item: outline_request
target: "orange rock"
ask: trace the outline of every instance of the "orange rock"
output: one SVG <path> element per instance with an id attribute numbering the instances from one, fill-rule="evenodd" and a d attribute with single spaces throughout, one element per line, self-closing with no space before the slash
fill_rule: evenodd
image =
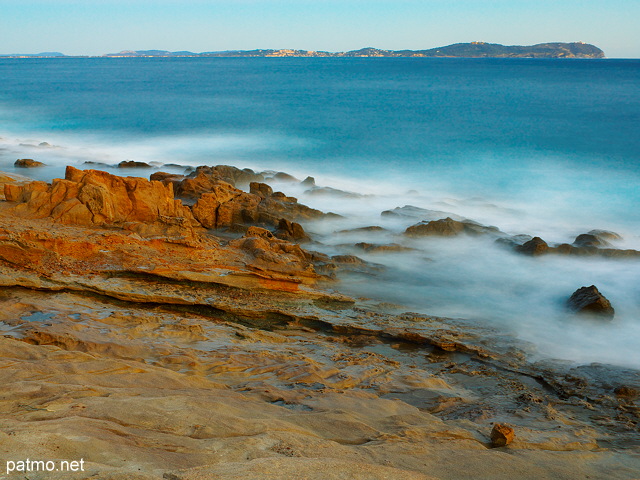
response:
<path id="1" fill-rule="evenodd" d="M 65 179 L 54 179 L 51 185 L 42 182 L 32 182 L 22 187 L 5 186 L 5 194 L 9 200 L 18 202 L 14 213 L 27 218 L 41 218 L 50 217 L 60 223 L 85 225 L 122 224 L 132 222 L 152 223 L 157 222 L 181 223 L 169 220 L 182 218 L 187 225 L 197 225 L 189 208 L 173 198 L 173 185 L 134 177 L 119 177 L 102 171 L 90 170 L 83 171 L 70 166 L 66 170 Z"/>
<path id="2" fill-rule="evenodd" d="M 260 197 L 242 191 L 225 182 L 220 181 L 212 187 L 210 193 L 204 193 L 192 208 L 194 217 L 206 228 L 221 228 L 243 223 L 254 223 L 257 219 L 257 209 L 260 202 Z"/>
<path id="3" fill-rule="evenodd" d="M 502 424 L 495 424 L 492 430 L 491 435 L 491 441 L 493 447 L 500 447 L 505 446 L 511 443 L 515 437 L 515 433 L 512 427 Z"/>
<path id="4" fill-rule="evenodd" d="M 253 260 L 250 264 L 259 268 L 276 272 L 285 273 L 294 273 L 298 274 L 302 273 L 312 276 L 317 276 L 311 261 L 311 255 L 299 246 L 274 237 L 272 233 L 264 228 L 256 227 L 250 227 L 247 231 L 243 238 L 230 242 L 231 247 L 238 248 L 248 254 Z"/>

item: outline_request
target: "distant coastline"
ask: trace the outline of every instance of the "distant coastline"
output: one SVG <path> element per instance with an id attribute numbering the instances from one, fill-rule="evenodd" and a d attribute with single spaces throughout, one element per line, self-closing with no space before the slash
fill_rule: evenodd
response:
<path id="1" fill-rule="evenodd" d="M 99 58 L 174 57 L 417 57 L 490 58 L 605 58 L 604 52 L 599 48 L 593 45 L 581 42 L 563 43 L 559 42 L 538 44 L 530 46 L 509 46 L 480 42 L 460 43 L 424 50 L 384 50 L 370 47 L 344 52 L 312 51 L 288 49 L 273 49 L 233 50 L 197 53 L 186 51 L 173 52 L 161 50 L 130 50 L 94 56 L 69 56 L 59 52 L 44 52 L 36 54 L 0 54 L 4 58 Z"/>

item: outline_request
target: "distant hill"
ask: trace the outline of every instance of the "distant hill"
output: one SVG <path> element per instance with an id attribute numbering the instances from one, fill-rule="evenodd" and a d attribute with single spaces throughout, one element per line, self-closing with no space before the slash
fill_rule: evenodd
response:
<path id="1" fill-rule="evenodd" d="M 162 50 L 145 50 L 135 51 L 129 50 L 116 53 L 106 54 L 102 57 L 446 57 L 469 58 L 605 58 L 604 52 L 599 47 L 581 42 L 567 43 L 546 43 L 529 46 L 509 46 L 480 42 L 461 43 L 424 50 L 383 50 L 370 47 L 346 52 L 309 51 L 304 50 L 282 49 L 228 50 L 224 51 L 196 53 L 188 51 L 173 52 Z M 16 55 L 0 55 L 4 57 L 64 57 L 64 54 L 57 52 L 46 52 L 38 54 Z"/>
<path id="2" fill-rule="evenodd" d="M 416 52 L 431 57 L 469 57 L 474 58 L 485 57 L 502 58 L 506 57 L 549 58 L 604 58 L 604 51 L 592 45 L 579 42 L 575 43 L 546 43 L 529 46 L 508 46 L 478 42 L 462 43 Z"/>
<path id="3" fill-rule="evenodd" d="M 41 52 L 43 53 L 31 54 L 0 54 L 0 57 L 62 57 L 66 56 L 62 53 L 58 52 Z"/>
<path id="4" fill-rule="evenodd" d="M 284 49 L 276 50 L 272 49 L 238 50 L 199 53 L 185 52 L 173 52 L 153 50 L 143 51 L 127 51 L 116 54 L 109 54 L 105 56 L 195 56 L 218 57 L 382 57 L 428 57 L 503 58 L 604 58 L 604 52 L 596 46 L 579 42 L 573 43 L 547 43 L 530 46 L 508 46 L 479 42 L 455 44 L 426 50 L 383 50 L 370 47 L 352 51 L 344 52 L 309 51 L 304 50 Z"/>

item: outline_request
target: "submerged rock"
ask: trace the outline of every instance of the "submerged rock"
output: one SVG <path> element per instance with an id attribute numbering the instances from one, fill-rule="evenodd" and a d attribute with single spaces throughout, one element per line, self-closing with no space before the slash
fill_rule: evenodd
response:
<path id="1" fill-rule="evenodd" d="M 449 217 L 442 219 L 419 223 L 415 225 L 408 227 L 404 233 L 408 236 L 416 237 L 423 236 L 456 236 L 464 233 L 470 235 L 495 234 L 500 232 L 496 227 L 484 226 L 474 222 L 468 221 L 459 221 Z"/>
<path id="2" fill-rule="evenodd" d="M 374 244 L 365 242 L 361 242 L 354 245 L 354 247 L 363 250 L 368 253 L 389 253 L 406 252 L 415 251 L 415 249 L 396 244 L 395 243 L 389 244 Z"/>
<path id="3" fill-rule="evenodd" d="M 331 196 L 341 198 L 360 198 L 364 195 L 356 193 L 347 191 L 340 190 L 330 187 L 316 187 L 314 186 L 303 193 L 314 196 Z"/>
<path id="4" fill-rule="evenodd" d="M 535 256 L 547 253 L 549 249 L 549 245 L 543 240 L 539 237 L 535 237 L 521 245 L 516 247 L 516 251 L 528 255 Z"/>
<path id="5" fill-rule="evenodd" d="M 153 167 L 149 164 L 145 162 L 126 160 L 128 161 L 123 161 L 118 164 L 117 167 L 120 168 L 151 168 Z"/>
<path id="6" fill-rule="evenodd" d="M 45 166 L 45 164 L 41 162 L 31 159 L 19 159 L 15 161 L 14 166 L 20 168 L 33 168 Z"/>
<path id="7" fill-rule="evenodd" d="M 615 312 L 608 299 L 602 295 L 594 285 L 587 287 L 582 287 L 575 291 L 567 301 L 567 307 L 574 312 L 581 314 L 587 314 L 604 318 L 612 319 Z"/>
<path id="8" fill-rule="evenodd" d="M 386 210 L 380 213 L 382 217 L 391 217 L 410 218 L 426 220 L 436 220 L 440 218 L 449 217 L 460 221 L 464 220 L 463 218 L 454 214 L 442 211 L 425 209 L 411 205 L 406 205 L 402 207 L 397 207 L 391 210 Z"/>
<path id="9" fill-rule="evenodd" d="M 593 247 L 610 246 L 611 244 L 595 235 L 591 234 L 582 234 L 577 236 L 573 243 L 574 246 L 579 247 Z"/>

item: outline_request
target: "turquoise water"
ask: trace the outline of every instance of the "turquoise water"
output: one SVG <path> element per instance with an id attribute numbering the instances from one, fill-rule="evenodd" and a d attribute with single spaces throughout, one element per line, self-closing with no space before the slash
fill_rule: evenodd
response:
<path id="1" fill-rule="evenodd" d="M 48 163 L 48 168 L 27 172 L 46 179 L 61 175 L 65 164 L 81 165 L 86 160 L 115 164 L 125 159 L 194 165 L 223 163 L 258 169 L 283 170 L 302 178 L 312 174 L 320 184 L 372 195 L 350 200 L 309 196 L 299 186 L 281 186 L 311 206 L 344 214 L 348 218 L 340 225 L 311 226 L 330 249 L 339 254 L 341 239 L 331 237 L 332 230 L 383 223 L 391 231 L 379 241 L 400 242 L 396 234 L 419 219 L 383 220 L 379 212 L 407 204 L 446 212 L 497 226 L 505 232 L 539 235 L 551 242 L 571 242 L 577 234 L 596 228 L 618 231 L 625 238 L 618 247 L 640 247 L 640 60 L 308 58 L 98 59 L 0 59 L 0 170 L 12 171 L 15 158 L 29 157 Z M 460 241 L 415 243 L 418 255 L 366 257 L 389 268 L 377 281 L 356 278 L 342 286 L 353 293 L 398 302 L 429 313 L 472 317 L 512 328 L 516 334 L 537 344 L 543 353 L 551 356 L 559 344 L 567 357 L 579 361 L 607 361 L 640 366 L 640 264 L 632 262 L 555 258 L 532 261 L 487 245 Z M 602 288 L 618 310 L 615 323 L 604 329 L 567 322 L 558 304 L 577 287 L 594 283 Z"/>

